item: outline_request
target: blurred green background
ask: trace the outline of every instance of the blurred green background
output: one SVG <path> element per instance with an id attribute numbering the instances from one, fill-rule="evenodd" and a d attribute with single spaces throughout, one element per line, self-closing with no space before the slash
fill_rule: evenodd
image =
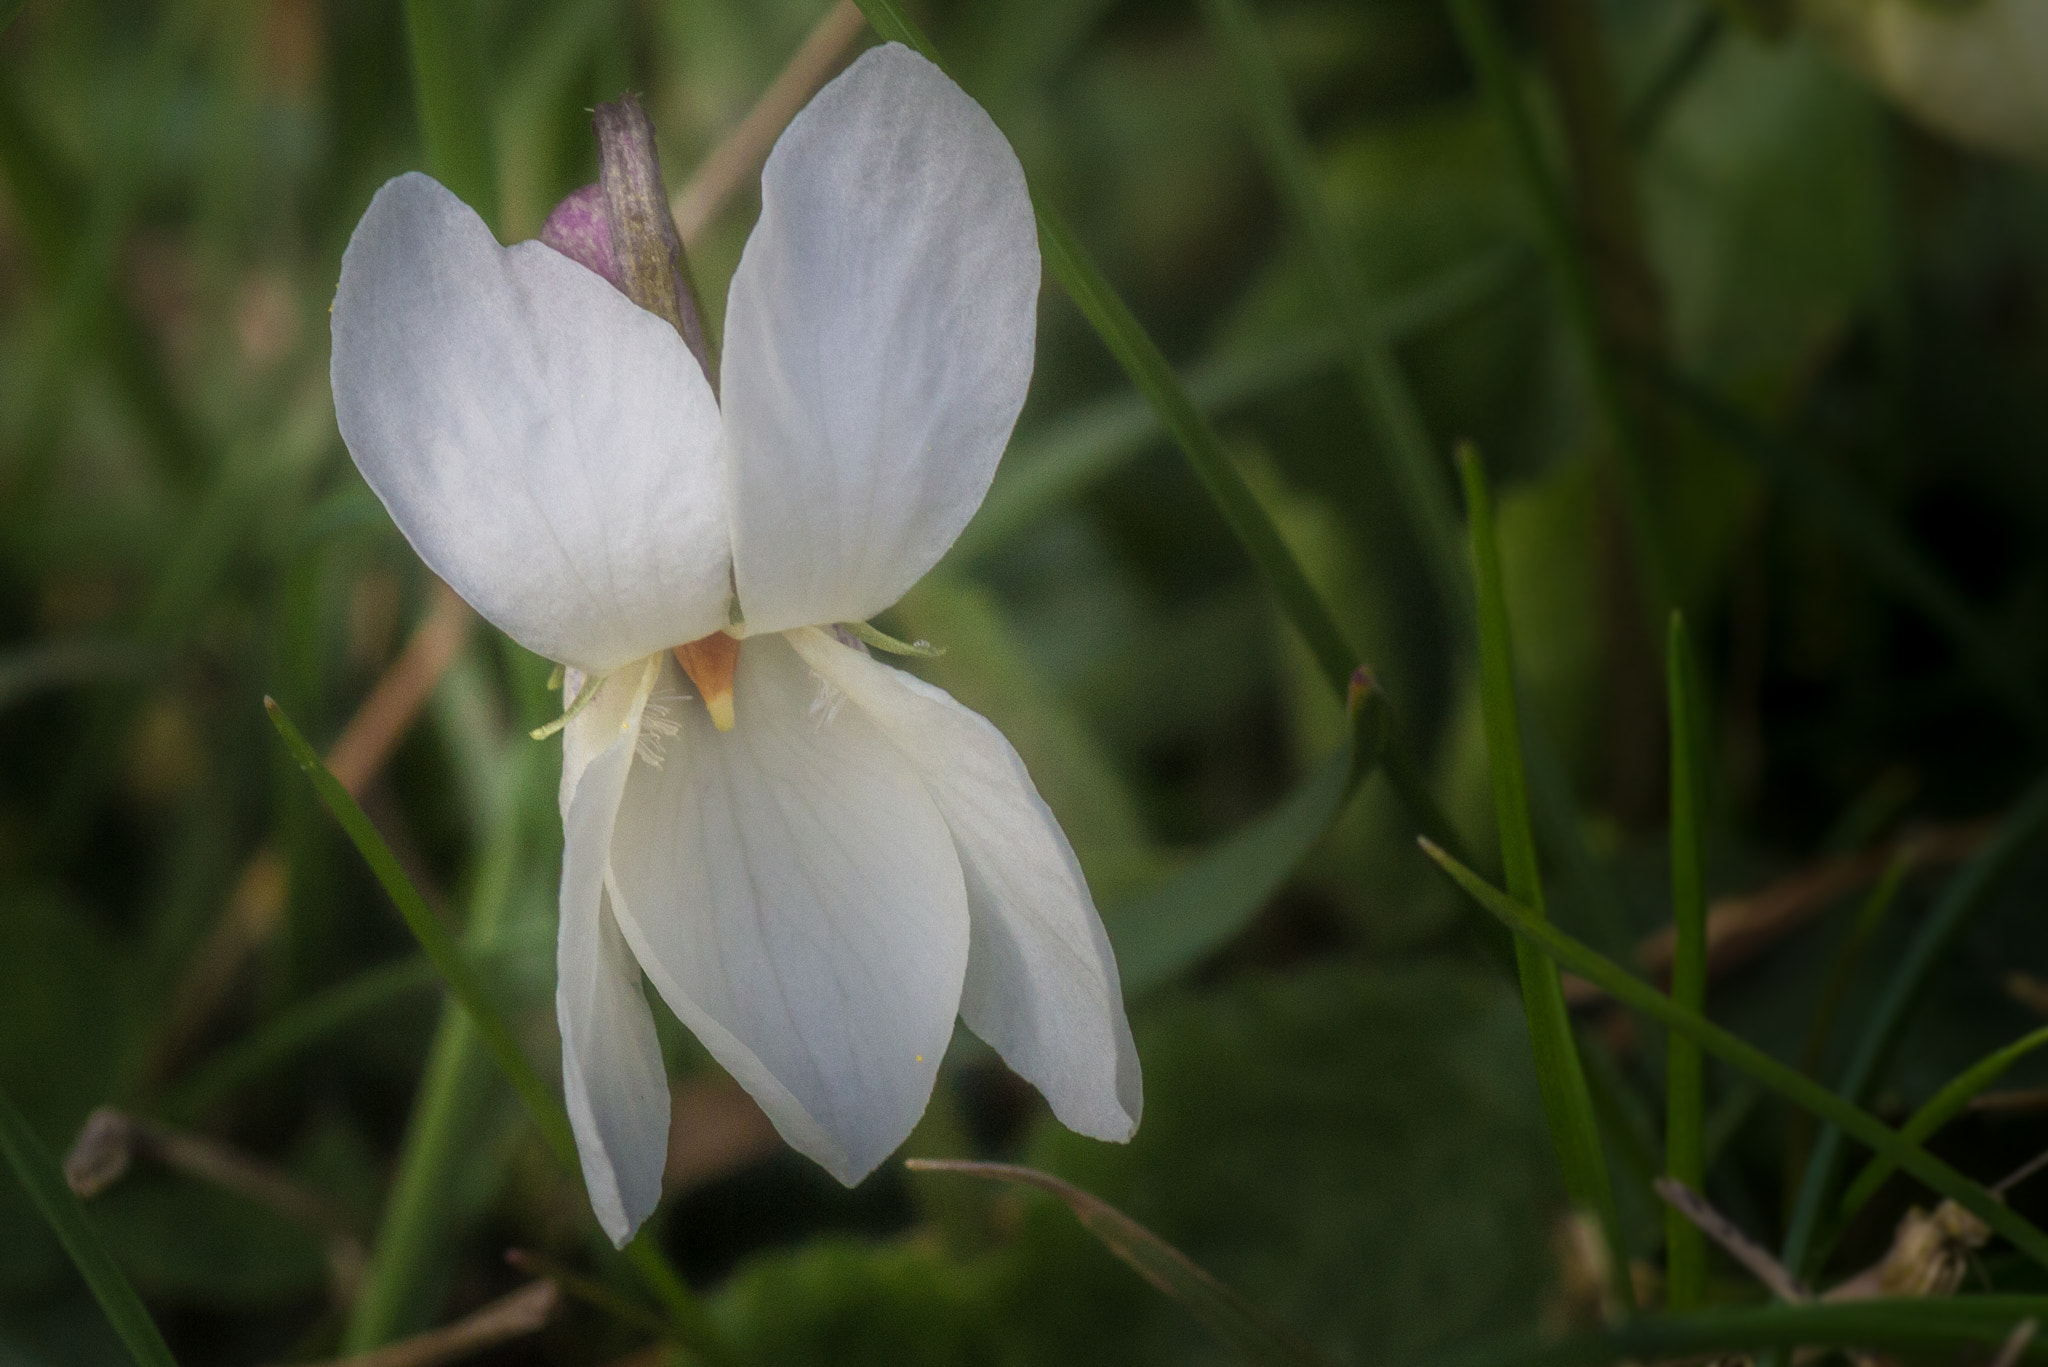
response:
<path id="1" fill-rule="evenodd" d="M 315 1219 L 141 1155 L 91 1213 L 186 1364 L 309 1361 L 361 1342 L 361 1252 L 402 1260 L 381 1337 L 445 1323 L 519 1284 L 512 1247 L 640 1295 L 418 962 L 401 922 L 275 741 L 259 700 L 275 695 L 318 746 L 332 743 L 432 609 L 432 584 L 347 460 L 328 397 L 326 310 L 349 231 L 385 178 L 426 164 L 402 9 L 383 0 L 31 0 L 0 38 L 0 1082 L 60 1155 L 101 1104 L 208 1137 L 319 1198 Z M 1919 828 L 1996 817 L 2043 765 L 2048 689 L 2048 181 L 1925 132 L 1794 29 L 1692 0 L 1606 0 L 1596 17 L 1623 208 L 1603 211 L 1540 7 L 1506 10 L 1547 151 L 1581 224 L 1640 433 L 1669 598 L 1689 614 L 1707 686 L 1713 892 L 1738 895 Z M 1124 1208 L 1342 1361 L 1406 1360 L 1598 1318 L 1573 1257 L 1515 992 L 1378 777 L 1289 879 L 1131 983 L 1147 1116 L 1127 1149 L 1071 1137 L 983 1046 L 961 1034 L 910 1153 L 1026 1160 Z M 1451 443 L 1476 440 L 1493 473 L 1555 916 L 1618 957 L 1667 922 L 1662 679 L 1610 442 L 1513 153 L 1437 0 L 1273 0 L 1254 9 L 1309 147 L 1311 182 L 1392 346 L 1452 508 Z M 1431 787 L 1485 864 L 1495 841 L 1470 637 L 1355 385 L 1325 269 L 1287 210 L 1226 44 L 1184 0 L 983 0 L 920 6 L 937 44 L 1204 403 L 1287 540 L 1384 684 Z M 915 667 L 1004 728 L 1072 837 L 1107 919 L 1295 791 L 1342 738 L 1342 717 L 1213 505 L 1078 311 L 1047 277 L 1035 385 L 994 494 L 958 548 L 880 625 L 948 648 Z M 852 1193 L 792 1155 L 665 1013 L 678 1125 L 659 1238 L 751 1362 L 892 1364 L 1212 1362 L 1227 1354 L 1044 1198 L 890 1165 Z M 515 241 L 596 170 L 588 107 L 636 89 L 657 125 L 673 190 L 740 120 L 826 10 L 817 0 L 478 0 L 474 78 L 497 171 L 493 226 Z M 545 663 L 443 611 L 457 653 L 363 800 L 422 887 L 471 936 L 535 1057 L 551 1070 L 557 745 L 525 738 L 553 709 Z M 1930 859 L 1855 957 L 1845 957 L 1867 868 L 1714 982 L 1713 1016 L 1826 1078 L 1839 1071 L 1857 1020 L 1948 872 Z M 1943 962 L 1872 1104 L 1894 1120 L 1975 1057 L 2039 1023 L 2007 979 L 2048 969 L 2048 862 L 2027 854 Z M 124 1350 L 18 1187 L 0 1180 L 0 1365 L 113 1364 Z M 1662 1037 L 1593 1006 L 1579 1014 L 1635 1258 L 1655 1266 Z M 1767 1243 L 1781 1233 L 1804 1132 L 1749 1086 L 1709 1069 L 1712 1197 Z M 1968 1114 L 1934 1148 L 1988 1181 L 2048 1142 L 2023 1064 L 2005 1109 Z M 643 1350 L 643 1330 L 580 1301 L 489 1362 L 603 1363 Z M 744 188 L 700 235 L 691 261 L 714 325 L 755 206 Z M 1843 1244 L 1841 1269 L 1871 1261 L 1915 1189 L 1895 1180 Z M 1726 407 L 1718 429 L 1647 375 L 1665 364 Z M 1847 992 L 1832 1031 L 1815 1027 L 1831 973 Z M 1717 1297 L 1760 1294 L 1717 1265 Z M 408 1247 L 378 1239 L 407 1202 Z M 1996 1286 L 2029 1284 L 1994 1255 Z"/>

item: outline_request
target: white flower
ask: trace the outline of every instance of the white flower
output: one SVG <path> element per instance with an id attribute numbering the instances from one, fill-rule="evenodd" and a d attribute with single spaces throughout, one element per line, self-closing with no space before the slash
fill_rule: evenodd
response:
<path id="1" fill-rule="evenodd" d="M 501 248 L 475 214 L 426 176 L 401 176 L 378 192 L 346 251 L 333 314 L 333 387 L 340 429 L 361 471 L 426 564 L 521 644 L 602 683 L 565 730 L 558 1006 L 566 1095 L 593 1204 L 610 1237 L 624 1243 L 658 1201 L 669 1119 L 668 1090 L 641 974 L 799 1149 L 851 1184 L 894 1150 L 921 1116 L 957 1014 L 1042 1092 L 1065 1125 L 1104 1139 L 1127 1139 L 1140 1113 L 1141 1083 L 1110 948 L 1068 843 L 1001 733 L 937 689 L 875 661 L 828 629 L 885 610 L 941 556 L 981 501 L 1021 405 L 1032 367 L 1039 260 L 1031 210 L 1017 159 L 985 113 L 933 65 L 895 44 L 869 51 L 795 118 L 763 169 L 761 213 L 729 289 L 721 403 L 673 327 L 539 241 Z"/>

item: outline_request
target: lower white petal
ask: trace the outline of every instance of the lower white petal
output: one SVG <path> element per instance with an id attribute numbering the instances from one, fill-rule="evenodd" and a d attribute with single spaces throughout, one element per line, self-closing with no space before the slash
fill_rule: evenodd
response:
<path id="1" fill-rule="evenodd" d="M 902 1142 L 923 1112 L 958 1006 L 968 950 L 966 892 L 952 840 L 924 785 L 869 717 L 824 686 L 781 636 L 751 636 L 741 644 L 734 687 L 735 729 L 718 733 L 690 691 L 679 669 L 666 664 L 655 704 L 665 709 L 655 762 L 632 766 L 612 841 L 613 907 L 643 969 L 681 1020 L 758 1101 L 784 1138 L 848 1184 L 859 1181 Z"/>
<path id="2" fill-rule="evenodd" d="M 1077 1132 L 1112 1141 L 1128 1140 L 1142 1113 L 1142 1082 L 1111 948 L 1072 850 L 1014 750 L 993 724 L 933 686 L 849 648 L 820 630 L 789 634 L 801 657 L 880 727 L 915 768 L 951 830 L 967 882 L 972 943 L 960 1008 L 967 1024 L 1046 1097 L 1059 1121 Z"/>
<path id="3" fill-rule="evenodd" d="M 670 1113 L 666 1074 L 650 1010 L 641 994 L 640 973 L 616 924 L 605 890 L 606 861 L 620 800 L 639 744 L 642 711 L 658 673 L 658 659 L 620 671 L 572 723 L 566 741 L 562 804 L 565 834 L 558 947 L 557 1017 L 563 1040 L 563 1088 L 591 1203 L 606 1234 L 622 1247 L 659 1201 Z"/>

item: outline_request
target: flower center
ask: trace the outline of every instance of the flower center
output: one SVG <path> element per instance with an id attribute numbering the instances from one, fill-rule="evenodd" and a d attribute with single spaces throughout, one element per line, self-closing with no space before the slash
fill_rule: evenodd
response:
<path id="1" fill-rule="evenodd" d="M 697 689 L 716 729 L 728 733 L 735 724 L 733 686 L 739 649 L 738 639 L 721 630 L 687 644 L 672 647 L 671 654 Z"/>

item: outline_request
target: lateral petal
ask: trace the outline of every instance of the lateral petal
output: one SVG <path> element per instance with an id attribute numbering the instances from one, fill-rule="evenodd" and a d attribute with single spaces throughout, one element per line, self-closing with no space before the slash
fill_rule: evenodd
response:
<path id="1" fill-rule="evenodd" d="M 613 908 L 643 970 L 678 1016 L 756 1099 L 786 1140 L 850 1186 L 899 1146 L 922 1114 L 957 1011 L 968 952 L 966 895 L 952 841 L 925 788 L 865 713 L 840 703 L 778 634 L 741 642 L 734 691 L 737 726 L 718 733 L 674 664 L 665 660 L 655 705 L 663 707 L 660 764 L 635 763 L 628 778 L 611 847 Z"/>
<path id="2" fill-rule="evenodd" d="M 950 829 L 965 875 L 971 930 L 970 950 L 960 1010 L 967 1025 L 1044 1095 L 1061 1123 L 1080 1133 L 1121 1143 L 1134 1132 L 1142 1110 L 1142 1080 L 1111 947 L 1072 849 L 1013 749 L 995 726 L 936 687 L 850 648 L 823 631 L 809 630 L 788 637 L 801 658 L 879 726 L 918 773 Z"/>
<path id="3" fill-rule="evenodd" d="M 635 757 L 641 713 L 658 672 L 643 666 L 630 677 L 607 681 L 606 689 L 572 724 L 566 745 L 562 802 L 565 834 L 558 941 L 557 1019 L 563 1042 L 563 1088 L 590 1199 L 605 1234 L 622 1247 L 659 1202 L 670 1115 L 667 1077 L 650 1010 L 641 994 L 639 971 L 617 925 L 604 888 L 607 855 L 620 802 Z"/>
<path id="4" fill-rule="evenodd" d="M 759 632 L 869 618 L 898 599 L 948 548 L 982 500 L 1022 403 L 1032 369 L 1040 262 L 1031 207 L 1018 159 L 986 113 L 930 62 L 898 44 L 872 48 L 820 93 L 784 132 L 762 171 L 762 210 L 729 289 L 723 374 L 736 582 L 749 630 Z"/>
<path id="5" fill-rule="evenodd" d="M 711 631 L 727 622 L 729 548 L 718 412 L 706 380 L 678 334 L 594 274 L 539 241 L 502 248 L 476 214 L 435 181 L 414 172 L 380 189 L 349 242 L 334 303 L 331 378 L 339 428 L 360 470 L 422 559 L 469 603 L 524 646 L 549 658 L 601 672 Z"/>

